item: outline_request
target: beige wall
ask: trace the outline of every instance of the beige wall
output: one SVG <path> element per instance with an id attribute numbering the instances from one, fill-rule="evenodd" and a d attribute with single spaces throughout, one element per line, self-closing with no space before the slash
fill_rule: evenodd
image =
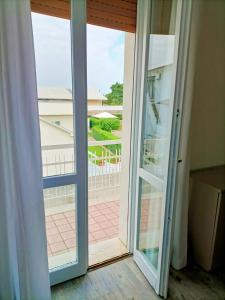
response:
<path id="1" fill-rule="evenodd" d="M 196 46 L 195 74 L 193 74 L 194 78 L 193 95 L 191 122 L 191 154 L 190 161 L 192 170 L 224 164 L 225 164 L 225 1 L 221 0 L 198 0 L 198 3 L 194 1 L 194 10 L 195 6 L 200 4 L 200 12 L 197 31 L 198 30 Z"/>
<path id="2" fill-rule="evenodd" d="M 39 115 L 43 116 L 48 115 L 72 115 L 73 111 L 73 106 L 72 101 L 68 101 L 60 102 L 61 101 L 55 102 L 39 101 L 38 103 L 39 111 Z M 88 106 L 102 106 L 103 101 L 101 100 L 88 100 Z"/>
<path id="3" fill-rule="evenodd" d="M 224 58 L 225 52 L 223 40 L 225 24 L 224 23 L 225 17 L 224 0 L 192 0 L 192 13 L 190 43 L 189 53 L 187 67 L 187 74 L 185 90 L 183 118 L 182 120 L 180 154 L 179 157 L 183 161 L 178 166 L 175 208 L 172 256 L 172 266 L 177 269 L 183 268 L 186 264 L 187 255 L 188 213 L 189 199 L 191 196 L 192 186 L 189 177 L 190 170 L 199 169 L 221 164 L 225 163 L 225 138 L 224 75 Z M 191 122 L 191 134 L 189 139 L 189 119 Z M 192 104 L 192 113 L 189 112 Z"/>
<path id="4" fill-rule="evenodd" d="M 102 101 L 100 100 L 88 100 L 88 106 L 102 106 Z"/>

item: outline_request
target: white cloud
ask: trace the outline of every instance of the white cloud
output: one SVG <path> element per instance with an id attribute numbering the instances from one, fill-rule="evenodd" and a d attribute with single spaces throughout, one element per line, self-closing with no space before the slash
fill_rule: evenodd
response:
<path id="1" fill-rule="evenodd" d="M 70 39 L 70 25 L 69 21 L 37 14 L 32 14 L 35 48 L 37 71 L 38 85 L 64 86 L 69 87 L 71 86 L 71 62 Z M 87 28 L 87 62 L 88 84 L 90 86 L 98 88 L 104 93 L 108 92 L 111 85 L 117 81 L 122 83 L 123 79 L 124 51 L 124 33 L 119 31 L 88 25 Z"/>

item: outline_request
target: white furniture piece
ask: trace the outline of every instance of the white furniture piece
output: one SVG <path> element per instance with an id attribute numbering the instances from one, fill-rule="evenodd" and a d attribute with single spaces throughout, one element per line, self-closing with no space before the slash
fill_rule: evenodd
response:
<path id="1" fill-rule="evenodd" d="M 221 166 L 191 173 L 192 189 L 189 212 L 189 227 L 190 249 L 193 255 L 194 261 L 207 271 L 209 271 L 215 268 L 224 268 L 225 264 L 225 185 L 225 166 Z"/>

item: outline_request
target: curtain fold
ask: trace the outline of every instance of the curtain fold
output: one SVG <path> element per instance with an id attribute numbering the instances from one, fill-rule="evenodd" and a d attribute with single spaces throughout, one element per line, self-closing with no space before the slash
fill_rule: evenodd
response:
<path id="1" fill-rule="evenodd" d="M 47 257 L 47 246 L 44 224 L 44 211 L 42 185 L 42 175 L 39 126 L 37 100 L 37 94 L 33 40 L 30 5 L 29 0 L 1 0 L 0 5 L 0 166 L 0 246 L 0 299 L 33 299 L 44 300 L 50 299 L 50 288 Z"/>

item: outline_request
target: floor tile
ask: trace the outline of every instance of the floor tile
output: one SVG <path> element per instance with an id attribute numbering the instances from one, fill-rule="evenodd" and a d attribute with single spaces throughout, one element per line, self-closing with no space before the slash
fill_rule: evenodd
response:
<path id="1" fill-rule="evenodd" d="M 75 216 L 70 216 L 72 217 L 68 217 L 66 218 L 69 223 L 75 223 L 76 221 Z"/>
<path id="2" fill-rule="evenodd" d="M 101 229 L 101 226 L 97 223 L 95 224 L 89 225 L 89 231 L 92 232 L 97 231 Z"/>
<path id="3" fill-rule="evenodd" d="M 62 241 L 62 238 L 60 234 L 53 234 L 51 235 L 47 235 L 47 238 L 48 242 L 50 245 L 54 243 Z"/>
<path id="4" fill-rule="evenodd" d="M 58 252 L 64 250 L 66 250 L 67 249 L 65 244 L 62 242 L 59 242 L 51 244 L 50 248 L 52 252 L 53 253 Z"/>
<path id="5" fill-rule="evenodd" d="M 102 209 L 107 208 L 106 204 L 104 203 L 99 203 L 101 204 L 97 204 L 96 207 L 101 210 Z"/>
<path id="6" fill-rule="evenodd" d="M 70 223 L 70 225 L 74 231 L 76 228 L 76 224 L 74 223 Z"/>
<path id="7" fill-rule="evenodd" d="M 66 243 L 67 248 L 74 248 L 76 243 L 75 240 L 75 238 L 73 238 L 65 240 L 65 245 Z"/>
<path id="8" fill-rule="evenodd" d="M 57 220 L 54 221 L 57 226 L 68 224 L 68 220 L 67 222 L 66 218 L 61 219 Z"/>
<path id="9" fill-rule="evenodd" d="M 72 230 L 64 232 L 62 232 L 61 235 L 64 240 L 71 239 L 69 238 L 74 238 L 75 234 L 76 233 Z"/>
<path id="10" fill-rule="evenodd" d="M 90 216 L 88 222 L 89 226 L 97 223 L 96 222 L 93 218 L 92 218 Z"/>
<path id="11" fill-rule="evenodd" d="M 56 226 L 52 227 L 54 228 L 50 228 L 47 230 L 47 234 L 48 236 L 54 234 L 58 234 L 59 232 Z"/>
<path id="12" fill-rule="evenodd" d="M 100 210 L 96 210 L 96 211 L 91 212 L 88 214 L 92 217 L 96 217 L 101 215 L 101 214 Z"/>
<path id="13" fill-rule="evenodd" d="M 111 225 L 118 226 L 119 225 L 119 221 L 116 217 L 115 219 L 111 219 L 110 222 L 113 224 Z"/>
<path id="14" fill-rule="evenodd" d="M 95 239 L 93 235 L 91 234 L 89 234 L 88 241 L 89 239 L 89 243 L 91 243 L 95 241 Z"/>
<path id="15" fill-rule="evenodd" d="M 74 217 L 75 215 L 75 211 L 73 210 L 69 211 L 68 211 L 63 214 L 67 217 Z"/>
<path id="16" fill-rule="evenodd" d="M 60 214 L 56 214 L 52 215 L 52 217 L 53 221 L 57 220 L 62 219 L 64 218 L 64 214 L 62 213 L 58 213 Z"/>
<path id="17" fill-rule="evenodd" d="M 65 224 L 57 226 L 58 229 L 60 233 L 72 230 L 72 228 L 70 224 Z"/>
<path id="18" fill-rule="evenodd" d="M 94 238 L 99 240 L 100 239 L 107 237 L 106 233 L 101 230 L 97 231 L 96 231 L 92 233 L 92 234 Z"/>
<path id="19" fill-rule="evenodd" d="M 111 209 L 109 208 L 104 208 L 106 209 L 101 209 L 100 212 L 105 215 L 110 214 L 111 214 Z"/>
<path id="20" fill-rule="evenodd" d="M 109 236 L 111 236 L 118 233 L 118 229 L 114 227 L 112 227 L 104 229 L 104 232 Z"/>
<path id="21" fill-rule="evenodd" d="M 116 219 L 118 217 L 115 213 L 112 213 L 106 216 L 108 220 L 109 218 L 109 220 Z"/>
<path id="22" fill-rule="evenodd" d="M 52 217 L 50 216 L 46 216 L 45 218 L 46 222 L 51 222 L 52 221 Z"/>
<path id="23" fill-rule="evenodd" d="M 100 203 L 89 206 L 89 220 L 88 218 L 89 226 L 89 244 L 95 244 L 118 236 L 119 218 L 119 207 L 118 205 L 119 201 L 111 201 L 107 203 Z M 61 252 L 63 253 L 66 249 L 70 249 L 75 247 L 76 241 L 76 237 L 75 210 L 71 210 L 63 213 L 59 213 L 47 216 L 46 219 L 46 227 L 48 239 L 48 256 L 54 255 Z"/>
<path id="24" fill-rule="evenodd" d="M 112 227 L 112 225 L 114 225 L 111 221 L 107 220 L 108 221 L 103 221 L 99 223 L 99 224 L 102 229 Z M 117 223 L 119 222 L 115 222 Z M 118 224 L 114 224 L 116 225 Z"/>
<path id="25" fill-rule="evenodd" d="M 46 222 L 46 228 L 47 230 L 51 228 L 54 228 L 55 227 L 55 223 L 53 222 Z"/>
<path id="26" fill-rule="evenodd" d="M 98 216 L 94 218 L 97 223 L 104 221 L 107 221 L 107 218 L 103 215 L 99 215 L 101 216 Z"/>

